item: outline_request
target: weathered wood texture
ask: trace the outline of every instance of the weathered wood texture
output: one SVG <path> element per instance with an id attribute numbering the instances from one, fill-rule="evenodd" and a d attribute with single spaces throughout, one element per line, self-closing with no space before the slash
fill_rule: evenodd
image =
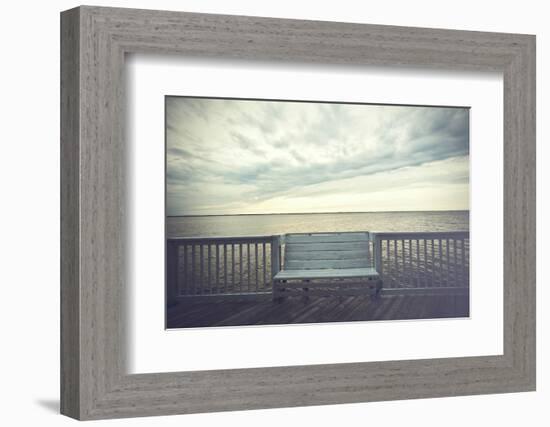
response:
<path id="1" fill-rule="evenodd" d="M 277 276 L 277 280 L 316 279 L 345 278 L 378 277 L 378 274 L 374 268 L 367 267 L 359 268 L 355 268 L 349 267 L 349 262 L 345 268 L 313 268 L 303 269 L 299 268 L 280 271 Z"/>
<path id="2" fill-rule="evenodd" d="M 213 302 L 188 300 L 187 302 L 181 302 L 168 310 L 168 328 L 177 328 L 224 326 L 259 325 L 363 321 L 376 320 L 391 320 L 469 317 L 469 295 L 443 294 L 435 295 L 402 295 L 382 296 L 375 299 L 368 296 L 327 297 L 311 296 L 298 296 L 286 298 L 281 304 L 270 300 L 256 301 L 242 301 L 222 300 Z"/>
<path id="3" fill-rule="evenodd" d="M 470 283 L 470 248 L 469 231 L 456 232 L 402 233 L 397 232 L 383 233 L 375 233 L 375 263 L 384 283 L 385 288 L 455 287 L 468 288 Z"/>
<path id="4" fill-rule="evenodd" d="M 381 276 L 386 288 L 402 288 L 407 289 L 437 287 L 469 288 L 469 231 L 456 232 L 379 232 L 374 235 L 367 232 L 295 233 L 279 236 L 201 237 L 186 238 L 172 237 L 168 239 L 166 260 L 167 284 L 166 292 L 169 305 L 181 297 L 212 295 L 249 295 L 255 292 L 262 294 L 272 290 L 272 277 L 276 275 L 277 280 L 344 278 L 364 277 L 373 279 Z M 280 249 L 277 239 L 285 245 L 283 271 L 277 260 Z M 275 273 L 271 270 L 275 264 Z M 374 242 L 371 249 L 372 235 Z M 371 268 L 374 263 L 378 268 Z"/>
<path id="5" fill-rule="evenodd" d="M 274 276 L 272 286 L 274 298 L 284 297 L 289 289 L 300 287 L 305 289 L 314 288 L 320 293 L 320 288 L 324 288 L 324 293 L 328 295 L 337 293 L 363 293 L 371 287 L 375 293 L 381 286 L 378 272 L 373 268 L 369 250 L 370 244 L 370 234 L 366 232 L 333 232 L 329 233 L 298 233 L 286 234 L 283 238 L 285 244 L 283 269 Z M 353 289 L 349 286 L 348 279 L 363 279 L 362 283 L 355 280 Z M 332 280 L 329 287 L 325 279 L 339 279 L 338 283 Z M 298 284 L 291 285 L 288 281 L 295 281 L 299 280 Z M 373 284 L 372 279 L 376 279 L 376 284 Z M 329 254 L 339 254 L 334 256 Z"/>
<path id="6" fill-rule="evenodd" d="M 535 386 L 535 37 L 526 35 L 383 26 L 92 7 L 83 7 L 62 13 L 62 175 L 62 295 L 62 371 L 61 384 L 62 412 L 78 419 L 91 419 L 235 410 L 532 390 Z M 126 170 L 124 56 L 136 52 L 167 53 L 191 56 L 269 60 L 359 66 L 363 64 L 499 71 L 504 75 L 504 355 L 496 356 L 207 371 L 128 375 L 126 365 L 126 300 L 130 277 L 126 260 Z"/>
<path id="7" fill-rule="evenodd" d="M 249 294 L 255 292 L 259 293 L 271 290 L 272 264 L 272 244 L 275 236 L 256 236 L 248 237 L 168 238 L 167 243 L 167 252 L 166 263 L 167 273 L 166 289 L 170 305 L 180 296 L 212 295 L 219 294 Z"/>
<path id="8" fill-rule="evenodd" d="M 63 95 L 61 106 L 61 156 L 60 161 L 62 166 L 61 187 L 61 296 L 61 335 L 60 339 L 61 373 L 60 383 L 61 399 L 61 412 L 73 417 L 80 417 L 80 407 L 81 389 L 79 380 L 80 370 L 80 308 L 78 303 L 81 290 L 79 286 L 80 253 L 79 228 L 80 224 L 79 209 L 79 167 L 80 163 L 79 152 L 79 131 L 80 125 L 79 116 L 80 88 L 78 76 L 80 66 L 79 62 L 80 24 L 78 10 L 70 10 L 61 22 L 61 84 Z"/>
<path id="9" fill-rule="evenodd" d="M 338 270 L 368 268 L 372 266 L 368 250 L 370 242 L 369 233 L 346 233 L 329 233 L 287 234 L 284 238 L 285 243 L 284 270 L 303 270 L 316 269 Z M 333 258 L 327 255 L 334 253 L 338 254 Z"/>

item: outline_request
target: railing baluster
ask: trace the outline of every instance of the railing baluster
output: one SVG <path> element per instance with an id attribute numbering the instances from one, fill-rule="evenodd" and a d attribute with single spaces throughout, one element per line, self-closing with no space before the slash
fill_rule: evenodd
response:
<path id="1" fill-rule="evenodd" d="M 415 278 L 414 256 L 414 245 L 413 240 L 409 239 L 409 272 L 410 282 L 411 286 L 414 286 Z"/>
<path id="2" fill-rule="evenodd" d="M 255 250 L 255 255 L 254 259 L 255 265 L 255 287 L 256 293 L 258 290 L 258 244 L 256 243 L 254 244 Z"/>
<path id="3" fill-rule="evenodd" d="M 232 261 L 231 266 L 232 272 L 231 276 L 232 278 L 231 282 L 232 284 L 232 289 L 234 292 L 235 288 L 235 245 L 233 244 L 231 244 L 231 253 Z"/>
<path id="4" fill-rule="evenodd" d="M 219 291 L 219 269 L 220 271 L 219 264 L 219 244 L 217 244 L 215 245 L 216 251 L 215 249 L 216 257 L 216 267 L 215 284 L 215 288 L 217 294 Z"/>
<path id="5" fill-rule="evenodd" d="M 436 275 L 437 272 L 436 267 L 436 259 L 437 261 L 436 254 L 436 239 L 432 240 L 432 259 L 431 272 L 432 282 L 434 287 L 438 286 L 438 283 Z"/>
<path id="6" fill-rule="evenodd" d="M 250 243 L 248 243 L 247 246 L 247 269 L 246 267 L 247 273 L 247 287 L 248 291 L 250 291 L 251 281 L 251 266 L 250 268 L 251 262 L 250 247 Z"/>
<path id="7" fill-rule="evenodd" d="M 386 260 L 381 263 L 382 265 L 385 262 L 388 267 L 387 269 L 389 273 L 389 271 L 391 267 L 390 264 L 390 240 L 386 240 Z M 386 270 L 383 266 L 382 268 L 385 274 L 385 271 Z M 385 279 L 385 278 L 383 275 L 383 279 Z"/>
<path id="8" fill-rule="evenodd" d="M 437 239 L 434 239 L 434 261 L 432 268 L 433 282 L 434 280 L 434 286 L 440 286 L 439 271 L 439 267 L 436 267 L 437 264 L 438 266 L 439 260 L 438 256 L 435 252 L 439 250 L 439 245 L 435 246 L 438 242 Z"/>
<path id="9" fill-rule="evenodd" d="M 183 255 L 183 271 L 181 283 L 178 286 L 178 294 L 185 294 L 186 292 L 187 276 L 187 263 L 186 250 L 187 246 L 185 244 L 180 247 L 182 247 Z"/>
<path id="10" fill-rule="evenodd" d="M 396 286 L 397 284 L 398 276 L 399 272 L 398 263 L 398 248 L 397 239 L 394 239 L 394 249 L 395 267 L 395 271 L 393 275 L 392 286 Z"/>
<path id="11" fill-rule="evenodd" d="M 462 258 L 462 264 L 461 273 L 464 284 L 466 283 L 466 272 L 467 274 L 466 267 L 466 252 L 465 239 L 463 239 L 461 240 L 462 244 L 461 256 Z"/>
<path id="12" fill-rule="evenodd" d="M 446 265 L 445 267 L 446 261 L 445 262 L 446 257 L 445 240 L 441 238 L 440 243 L 441 246 L 440 251 L 440 263 L 441 261 L 440 270 L 441 278 L 440 283 L 442 287 L 446 286 Z"/>
<path id="13" fill-rule="evenodd" d="M 459 285 L 459 281 L 458 272 L 456 266 L 457 264 L 456 259 L 457 261 L 456 248 L 456 239 L 453 239 L 453 277 L 455 286 L 458 285 Z"/>
<path id="14" fill-rule="evenodd" d="M 439 239 L 437 245 L 438 245 L 439 255 L 439 260 L 438 275 L 439 277 L 438 282 L 439 286 L 443 286 L 443 246 L 442 239 Z"/>
<path id="15" fill-rule="evenodd" d="M 410 268 L 410 239 L 407 244 L 407 240 L 403 239 L 403 265 L 404 271 L 403 269 L 404 280 L 403 280 L 407 285 L 408 288 L 411 284 L 410 280 L 411 281 L 409 272 Z M 408 254 L 409 262 L 407 262 L 407 261 L 407 256 Z M 407 249 L 408 246 L 408 251 Z"/>
<path id="16" fill-rule="evenodd" d="M 180 279 L 178 283 L 178 295 L 185 295 L 185 288 L 187 281 L 187 262 L 186 258 L 187 250 L 186 252 L 187 245 L 180 245 L 181 251 L 178 251 L 178 271 L 180 266 L 182 267 L 182 273 Z M 183 260 L 182 259 L 183 254 Z"/>
<path id="17" fill-rule="evenodd" d="M 400 279 L 402 287 L 404 285 L 406 281 L 405 272 L 406 265 L 405 265 L 407 261 L 405 255 L 405 239 L 401 239 L 401 272 Z"/>
<path id="18" fill-rule="evenodd" d="M 424 261 L 423 265 L 424 275 L 424 283 L 428 288 L 430 285 L 430 278 L 428 274 L 428 242 L 425 238 L 423 241 L 424 249 Z"/>
<path id="19" fill-rule="evenodd" d="M 415 265 L 416 273 L 416 286 L 420 288 L 420 242 L 417 238 L 416 241 L 416 267 Z"/>
<path id="20" fill-rule="evenodd" d="M 208 288 L 208 292 L 212 294 L 212 284 L 210 278 L 212 274 L 212 269 L 210 266 L 210 259 L 212 255 L 211 252 L 210 244 L 209 242 L 206 253 L 207 258 L 206 269 L 206 281 Z"/>
<path id="21" fill-rule="evenodd" d="M 401 240 L 397 240 L 398 244 L 397 246 L 398 250 L 398 261 L 399 259 L 398 268 L 395 277 L 396 277 L 396 281 L 395 286 L 398 287 L 402 286 L 402 277 L 401 279 L 402 273 L 403 253 L 402 247 L 403 245 L 403 241 Z"/>
<path id="22" fill-rule="evenodd" d="M 207 284 L 209 292 L 210 293 L 214 293 L 215 287 L 215 267 L 213 264 L 214 258 L 216 256 L 212 253 L 215 249 L 215 245 L 213 250 L 212 248 L 212 244 L 208 244 L 207 248 L 208 266 L 209 273 L 208 274 L 208 280 Z"/>
<path id="23" fill-rule="evenodd" d="M 446 281 L 445 285 L 448 286 L 449 286 L 450 276 L 450 254 L 449 239 L 446 239 L 445 247 L 446 253 Z"/>
<path id="24" fill-rule="evenodd" d="M 219 266 L 217 262 L 217 255 L 219 243 L 214 242 L 211 252 L 211 258 L 212 256 L 211 265 L 212 271 L 210 275 L 211 277 L 211 283 L 210 288 L 212 294 L 219 293 L 218 281 L 217 277 L 219 273 Z"/>
<path id="25" fill-rule="evenodd" d="M 263 289 L 265 290 L 267 282 L 267 274 L 266 255 L 266 244 L 264 241 L 262 244 L 263 264 Z"/>
<path id="26" fill-rule="evenodd" d="M 201 294 L 204 293 L 204 286 L 203 279 L 204 281 L 203 261 L 203 255 L 204 257 L 203 250 L 203 244 L 199 244 L 200 267 L 200 271 L 199 275 L 200 279 L 199 283 L 200 291 Z"/>
<path id="27" fill-rule="evenodd" d="M 410 278 L 408 274 L 408 270 L 409 268 L 407 262 L 407 241 L 408 240 L 404 239 L 402 240 L 403 246 L 403 265 L 402 280 L 403 284 L 407 287 L 409 287 L 410 283 Z"/>
<path id="28" fill-rule="evenodd" d="M 402 285 L 407 286 L 408 286 L 407 268 L 406 249 L 406 241 L 407 240 L 403 239 L 401 240 L 402 244 L 402 268 L 401 279 Z"/>
<path id="29" fill-rule="evenodd" d="M 407 273 L 409 285 L 412 287 L 414 282 L 413 277 L 413 258 L 412 251 L 413 253 L 412 244 L 412 240 L 410 239 L 409 238 L 408 242 L 409 260 Z"/>
<path id="30" fill-rule="evenodd" d="M 384 246 L 384 242 L 381 238 L 380 241 L 380 243 L 378 243 L 378 249 L 380 249 L 380 255 L 378 261 L 379 266 L 380 264 L 380 277 L 384 277 L 384 253 L 382 250 L 383 244 Z M 372 250 L 374 254 L 373 255 L 376 259 L 376 253 L 374 253 L 375 250 L 374 245 Z"/>
<path id="31" fill-rule="evenodd" d="M 240 270 L 239 279 L 239 287 L 242 294 L 243 286 L 243 256 L 242 252 L 243 248 L 243 244 L 239 244 L 239 272 Z"/>
<path id="32" fill-rule="evenodd" d="M 224 259 L 224 293 L 227 293 L 227 245 L 225 244 L 223 245 Z"/>
<path id="33" fill-rule="evenodd" d="M 191 247 L 192 251 L 191 252 L 191 270 L 192 268 L 191 275 L 191 283 L 193 294 L 196 294 L 196 282 L 195 278 L 196 274 L 195 261 L 195 252 L 196 254 L 195 244 L 192 244 Z"/>
<path id="34" fill-rule="evenodd" d="M 181 277 L 182 275 L 180 274 L 181 266 L 181 254 L 180 250 L 181 246 L 182 245 L 176 244 L 176 257 L 175 261 L 176 265 L 175 270 L 176 281 L 175 285 L 176 285 L 175 291 L 177 296 L 179 296 L 181 292 Z"/>

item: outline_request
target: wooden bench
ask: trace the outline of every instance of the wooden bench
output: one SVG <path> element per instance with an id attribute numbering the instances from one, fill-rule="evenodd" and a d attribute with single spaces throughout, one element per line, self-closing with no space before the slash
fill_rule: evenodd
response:
<path id="1" fill-rule="evenodd" d="M 370 247 L 370 234 L 366 232 L 339 232 L 337 233 L 299 233 L 287 234 L 282 237 L 278 244 L 284 243 L 284 261 L 282 270 L 273 272 L 273 298 L 280 301 L 283 297 L 289 295 L 289 291 L 302 289 L 305 295 L 362 294 L 378 295 L 382 285 L 379 274 L 373 266 L 374 255 Z M 278 266 L 278 258 L 274 265 Z"/>

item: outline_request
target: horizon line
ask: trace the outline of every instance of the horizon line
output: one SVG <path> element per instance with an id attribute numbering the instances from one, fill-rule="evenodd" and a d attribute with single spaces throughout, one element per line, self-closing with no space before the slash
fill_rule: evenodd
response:
<path id="1" fill-rule="evenodd" d="M 274 215 L 309 215 L 344 214 L 380 213 L 391 213 L 414 212 L 469 212 L 471 209 L 441 209 L 439 210 L 416 210 L 382 211 L 349 211 L 305 212 L 284 212 L 262 213 L 250 213 L 228 214 L 199 214 L 177 215 L 165 215 L 166 218 L 195 217 L 203 217 L 226 216 L 251 216 Z"/>

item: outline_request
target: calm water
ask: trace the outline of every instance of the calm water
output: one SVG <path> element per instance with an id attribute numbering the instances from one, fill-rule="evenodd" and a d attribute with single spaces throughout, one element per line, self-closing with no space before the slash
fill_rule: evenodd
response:
<path id="1" fill-rule="evenodd" d="M 294 214 L 268 215 L 235 215 L 199 217 L 167 217 L 167 233 L 169 237 L 224 236 L 252 236 L 281 234 L 295 232 L 321 232 L 354 231 L 402 232 L 409 231 L 419 232 L 440 231 L 469 231 L 469 211 L 425 211 L 421 212 L 380 212 L 358 213 Z"/>

